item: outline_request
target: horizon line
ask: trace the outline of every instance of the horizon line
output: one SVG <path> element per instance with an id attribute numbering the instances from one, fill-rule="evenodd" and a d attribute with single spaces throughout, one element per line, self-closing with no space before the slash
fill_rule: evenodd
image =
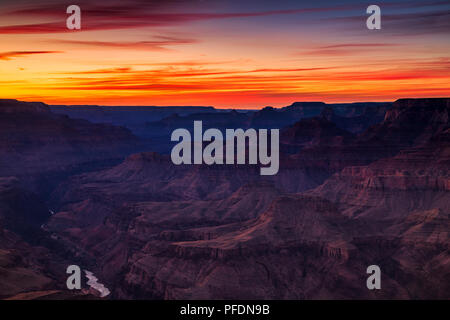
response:
<path id="1" fill-rule="evenodd" d="M 48 103 L 44 101 L 31 101 L 7 98 L 0 98 L 0 101 L 9 100 L 14 100 L 19 102 L 34 103 L 43 103 L 51 107 L 144 107 L 167 108 L 174 108 L 176 107 L 181 108 L 188 107 L 205 108 L 209 108 L 225 110 L 260 110 L 266 108 L 270 108 L 279 109 L 290 106 L 296 103 L 322 103 L 328 105 L 351 104 L 374 103 L 393 103 L 400 100 L 414 100 L 437 99 L 450 99 L 450 97 L 422 97 L 418 98 L 410 97 L 405 98 L 399 98 L 395 100 L 375 101 L 367 101 L 337 102 L 313 101 L 295 101 L 290 104 L 285 105 L 281 106 L 274 106 L 268 105 L 260 107 L 223 107 L 211 105 L 153 105 L 149 104 L 137 105 L 113 104 L 80 104 Z"/>

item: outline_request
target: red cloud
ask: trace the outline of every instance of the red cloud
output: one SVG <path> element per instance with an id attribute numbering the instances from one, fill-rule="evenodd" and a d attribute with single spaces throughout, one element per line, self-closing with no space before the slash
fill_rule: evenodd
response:
<path id="1" fill-rule="evenodd" d="M 183 23 L 204 20 L 233 18 L 260 17 L 274 15 L 282 15 L 304 13 L 332 11 L 349 9 L 349 6 L 341 6 L 325 8 L 314 8 L 283 10 L 274 10 L 255 12 L 210 13 L 167 13 L 155 12 L 155 8 L 151 6 L 136 5 L 136 3 L 125 4 L 106 6 L 95 6 L 87 3 L 81 4 L 83 21 L 82 31 L 122 29 L 157 26 L 168 26 Z M 32 24 L 25 24 L 0 27 L 0 34 L 54 33 L 60 33 L 68 31 L 65 25 L 67 14 L 54 5 L 50 6 L 45 6 L 41 5 L 34 8 L 30 8 L 8 12 L 8 15 L 19 16 L 28 16 L 41 17 L 46 20 L 51 19 L 56 21 L 50 23 Z"/>

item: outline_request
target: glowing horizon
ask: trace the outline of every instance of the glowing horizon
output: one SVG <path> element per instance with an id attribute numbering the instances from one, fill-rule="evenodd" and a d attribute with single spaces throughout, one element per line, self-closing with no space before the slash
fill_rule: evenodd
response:
<path id="1" fill-rule="evenodd" d="M 237 1 L 192 1 L 189 5 L 176 1 L 109 1 L 103 6 L 100 1 L 78 1 L 74 3 L 52 0 L 42 1 L 38 4 L 28 0 L 7 1 L 1 5 L 0 24 L 0 98 L 44 102 L 50 104 L 105 105 L 213 106 L 219 108 L 259 108 L 269 105 L 276 107 L 286 106 L 296 101 L 321 101 L 330 103 L 372 101 L 394 101 L 399 98 L 443 97 L 450 96 L 450 18 L 450 1 L 427 2 L 418 0 L 412 2 L 386 1 L 377 3 L 382 9 L 382 30 L 365 29 L 367 3 L 350 0 L 342 2 L 319 0 L 313 6 L 293 1 L 249 1 L 244 4 Z M 78 4 L 82 10 L 82 31 L 68 31 L 65 26 L 67 15 L 64 10 L 71 4 Z"/>

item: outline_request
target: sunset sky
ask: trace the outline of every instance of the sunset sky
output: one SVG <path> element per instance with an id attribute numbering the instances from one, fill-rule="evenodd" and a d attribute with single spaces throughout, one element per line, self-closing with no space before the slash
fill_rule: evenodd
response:
<path id="1" fill-rule="evenodd" d="M 204 105 L 220 107 L 257 108 L 269 105 L 277 107 L 288 105 L 295 101 L 351 102 L 358 101 L 390 101 L 404 97 L 450 97 L 450 1 L 317 1 L 283 0 L 274 1 L 254 0 L 167 0 L 163 1 L 137 0 L 120 1 L 72 0 L 68 1 L 46 0 L 0 0 L 0 98 L 11 98 L 28 101 L 41 101 L 52 104 L 151 105 Z M 82 8 L 82 30 L 74 31 L 66 29 L 66 8 L 73 3 Z M 382 30 L 366 29 L 366 7 L 374 3 L 381 7 Z"/>

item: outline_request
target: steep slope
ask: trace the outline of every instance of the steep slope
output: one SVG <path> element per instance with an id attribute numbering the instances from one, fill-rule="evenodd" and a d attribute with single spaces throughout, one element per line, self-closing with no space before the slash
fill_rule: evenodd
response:
<path id="1" fill-rule="evenodd" d="M 444 268 L 449 254 L 441 248 L 423 248 L 422 255 L 417 248 L 412 248 L 397 238 L 378 237 L 372 234 L 371 229 L 363 222 L 354 221 L 343 216 L 335 205 L 321 198 L 305 196 L 284 196 L 275 200 L 267 210 L 257 218 L 243 223 L 218 227 L 202 228 L 203 232 L 218 235 L 212 238 L 165 241 L 149 241 L 146 246 L 132 257 L 123 281 L 116 292 L 119 297 L 138 296 L 152 298 L 177 299 L 250 299 L 262 299 L 385 298 L 418 298 L 429 297 L 448 298 L 448 284 L 442 281 L 448 278 L 448 271 L 431 275 L 428 271 Z M 383 271 L 383 291 L 371 291 L 366 289 L 366 267 L 372 264 L 380 265 Z M 427 260 L 442 261 L 438 266 L 434 267 Z M 416 266 L 426 264 L 426 269 L 418 270 Z M 406 257 L 407 249 L 413 249 Z M 442 282 L 439 286 L 428 285 Z"/>
<path id="2" fill-rule="evenodd" d="M 161 201 L 127 202 L 116 208 L 112 208 L 102 221 L 93 221 L 89 215 L 75 209 L 68 211 L 56 213 L 46 225 L 47 229 L 58 234 L 61 240 L 93 257 L 97 257 L 97 263 L 106 267 L 102 270 L 97 270 L 109 279 L 116 276 L 128 262 L 128 258 L 134 253 L 140 251 L 148 241 L 163 239 L 199 239 L 215 237 L 217 235 L 203 230 L 199 227 L 221 226 L 231 223 L 246 221 L 259 216 L 280 193 L 272 184 L 266 183 L 244 185 L 227 198 L 218 200 Z M 89 212 L 92 216 L 97 212 Z M 220 227 L 216 232 L 222 232 Z"/>
<path id="3" fill-rule="evenodd" d="M 232 298 L 290 298 L 306 296 L 311 287 L 300 285 L 305 279 L 305 274 L 311 272 L 315 267 L 315 263 L 323 263 L 322 272 L 326 274 L 326 270 L 346 256 L 351 246 L 346 242 L 344 233 L 333 225 L 343 223 L 343 218 L 336 214 L 332 204 L 317 199 L 297 197 L 282 197 L 276 199 L 265 213 L 256 218 L 243 223 L 201 229 L 203 233 L 217 235 L 211 238 L 178 242 L 149 242 L 142 251 L 133 256 L 129 270 L 124 279 L 122 294 L 126 295 L 138 293 L 144 296 L 171 299 Z M 319 275 L 314 275 L 315 281 L 319 281 Z M 306 256 L 315 258 L 310 261 Z"/>

